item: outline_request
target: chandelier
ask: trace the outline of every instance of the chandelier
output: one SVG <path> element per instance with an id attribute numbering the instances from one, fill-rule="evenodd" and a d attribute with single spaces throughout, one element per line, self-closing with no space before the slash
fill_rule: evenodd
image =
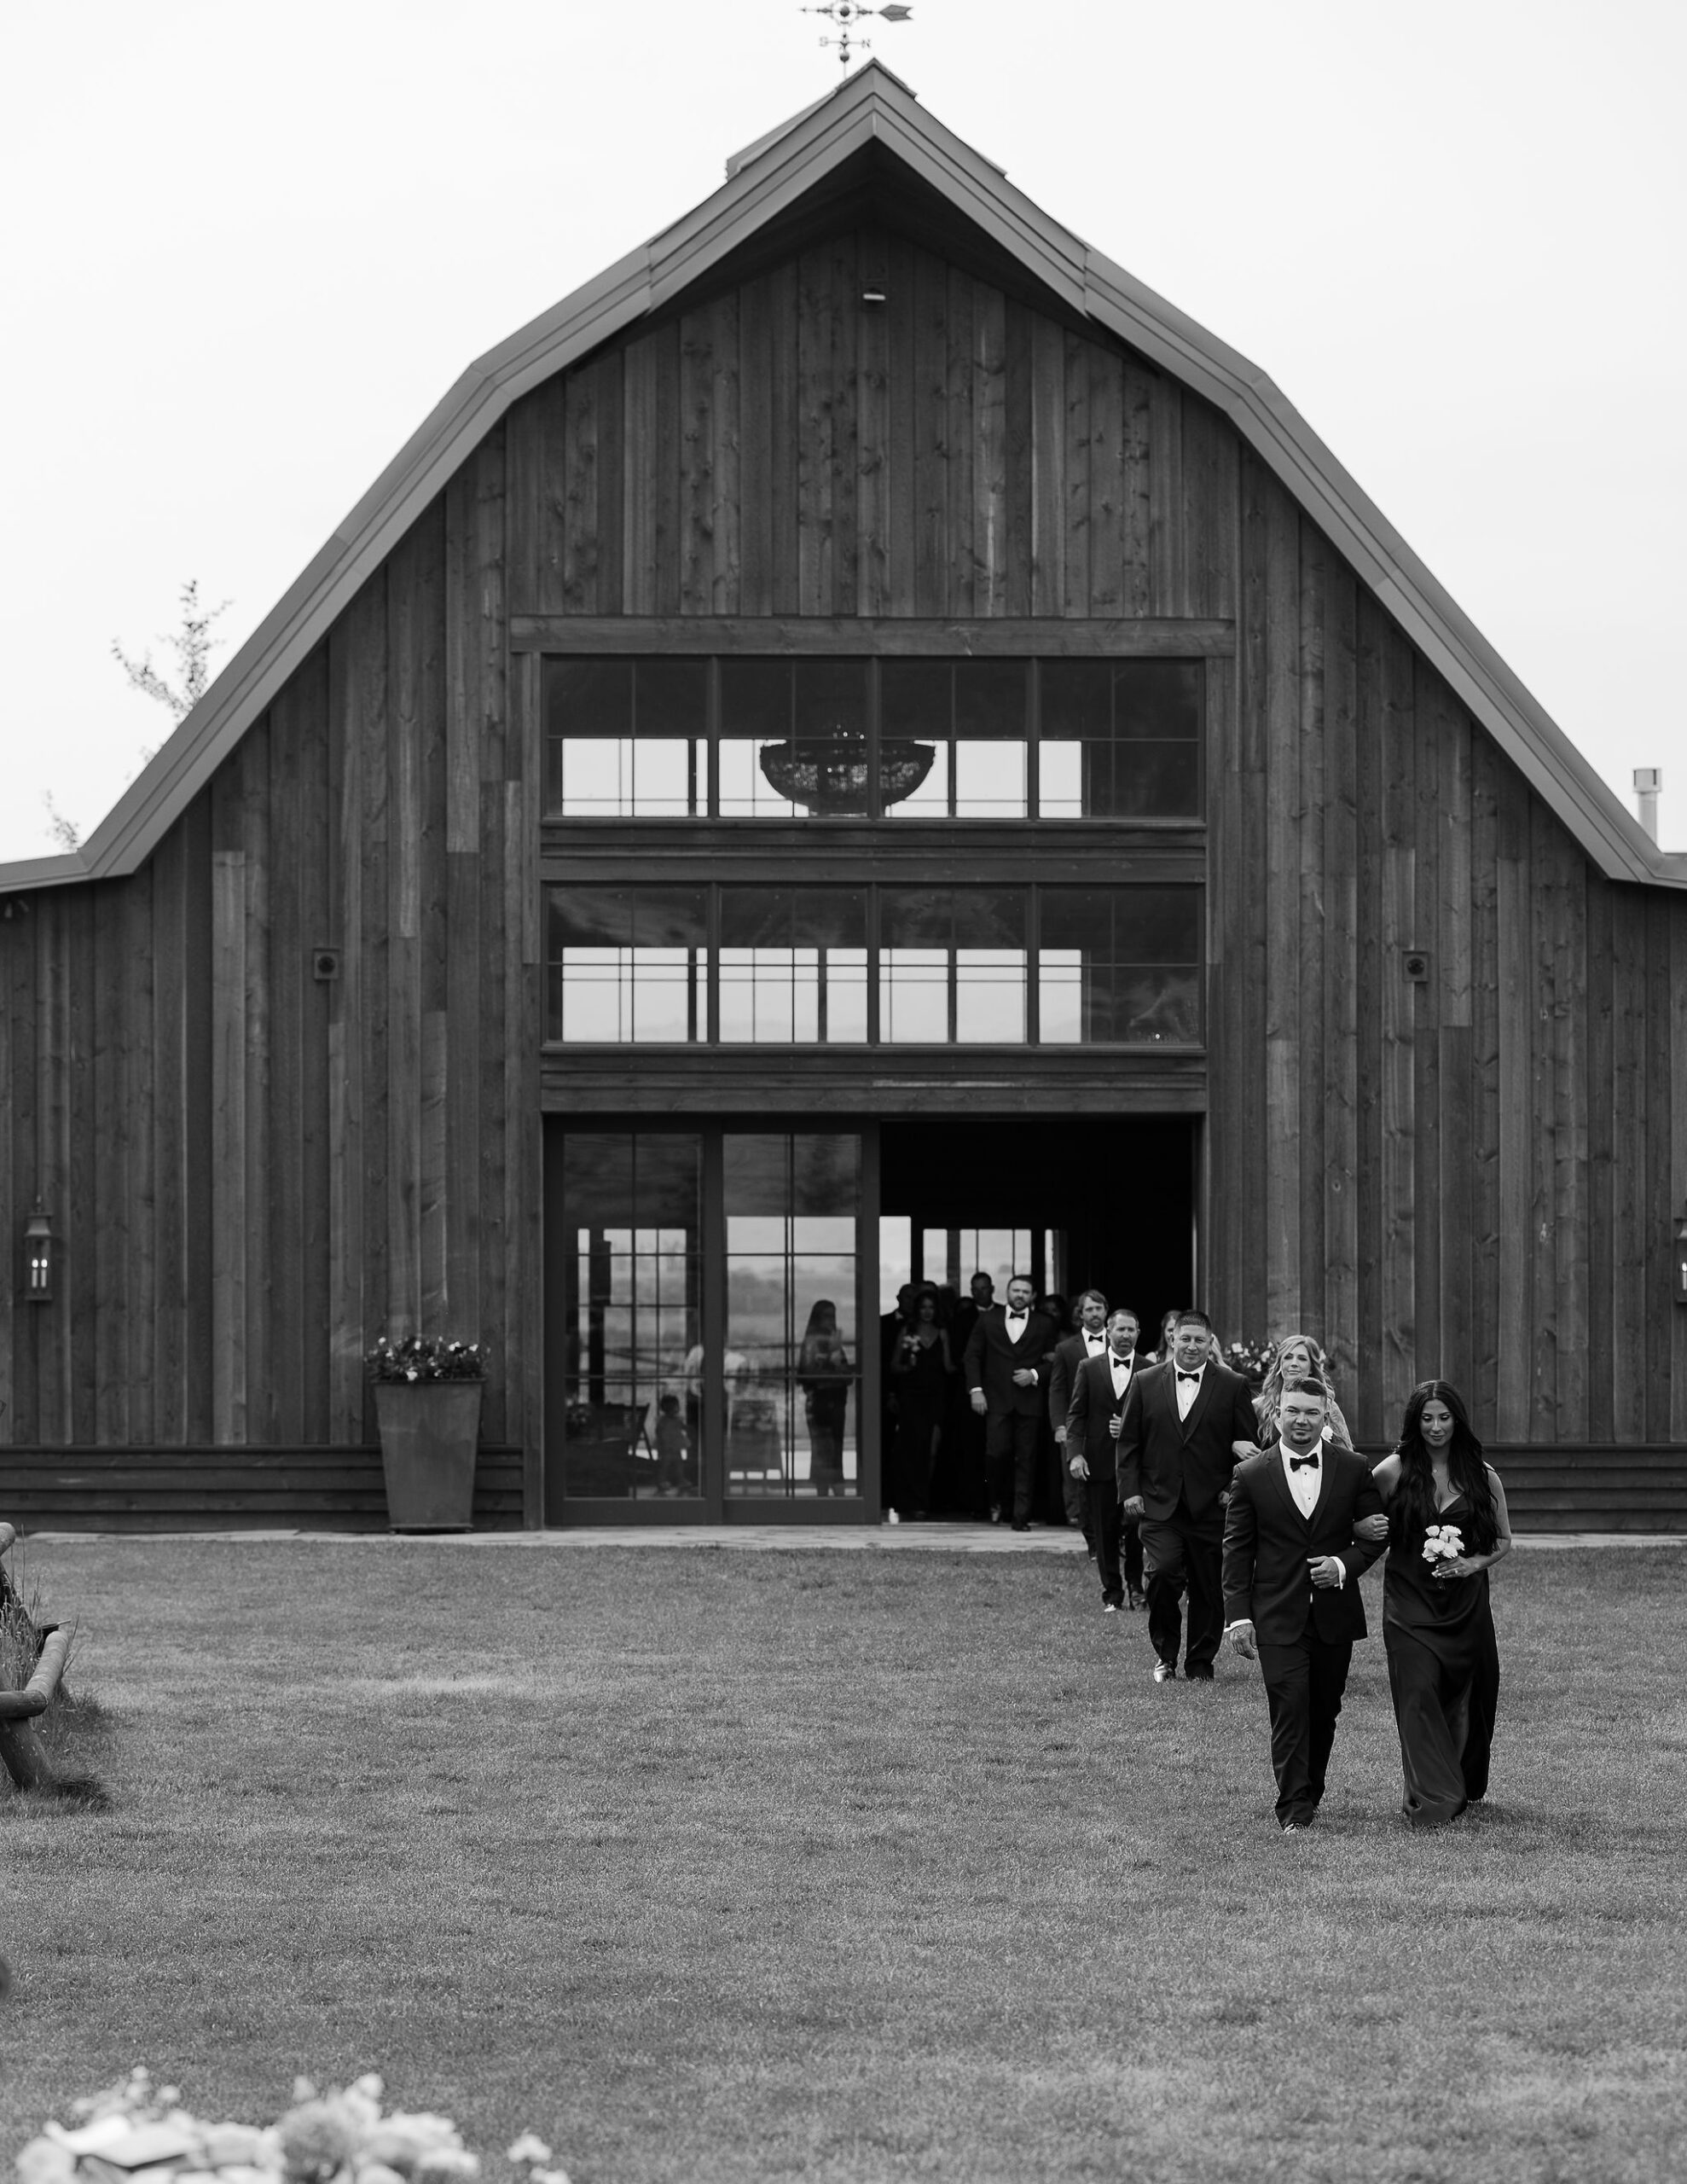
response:
<path id="1" fill-rule="evenodd" d="M 760 754 L 761 772 L 780 797 L 821 816 L 867 816 L 871 810 L 869 758 L 864 734 L 839 730 L 832 735 L 764 745 Z M 887 807 L 909 798 L 928 777 L 936 755 L 936 745 L 904 739 L 881 740 L 877 772 L 881 805 Z"/>

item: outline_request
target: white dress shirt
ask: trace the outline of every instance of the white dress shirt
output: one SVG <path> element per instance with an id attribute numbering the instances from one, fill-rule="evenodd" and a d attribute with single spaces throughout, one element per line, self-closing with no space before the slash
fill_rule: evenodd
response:
<path id="1" fill-rule="evenodd" d="M 1201 1380 L 1205 1369 L 1204 1362 L 1192 1378 L 1183 1377 L 1180 1373 L 1175 1382 L 1177 1406 L 1180 1421 L 1186 1420 L 1200 1392 Z M 1180 1372 L 1174 1364 L 1174 1373 Z"/>
<path id="2" fill-rule="evenodd" d="M 1116 1400 L 1122 1397 L 1128 1390 L 1133 1366 L 1133 1358 L 1128 1356 L 1122 1357 L 1110 1350 L 1113 1391 Z"/>
<path id="3" fill-rule="evenodd" d="M 1081 1330 L 1089 1356 L 1101 1355 L 1109 1346 L 1104 1333 L 1097 1333 L 1086 1329 Z"/>
<path id="4" fill-rule="evenodd" d="M 1301 1464 L 1297 1467 L 1292 1461 L 1293 1454 L 1286 1442 L 1279 1443 L 1279 1456 L 1286 1484 L 1301 1515 L 1310 1520 L 1315 1511 L 1321 1487 L 1323 1466 L 1327 1454 L 1321 1444 L 1312 1452 L 1319 1458 L 1316 1465 Z M 1340 1584 L 1345 1584 L 1348 1566 L 1339 1555 L 1332 1557 L 1342 1572 Z"/>

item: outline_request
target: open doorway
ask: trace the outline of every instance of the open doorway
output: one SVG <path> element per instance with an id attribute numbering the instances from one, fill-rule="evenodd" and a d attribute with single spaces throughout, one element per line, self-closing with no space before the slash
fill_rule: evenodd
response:
<path id="1" fill-rule="evenodd" d="M 1010 1272 L 1029 1275 L 1041 1298 L 1059 1302 L 1064 1334 L 1079 1292 L 1092 1287 L 1139 1312 L 1145 1350 L 1155 1346 L 1162 1313 L 1196 1302 L 1197 1122 L 1190 1117 L 886 1120 L 880 1127 L 879 1312 L 892 1314 L 899 1287 L 910 1281 L 938 1287 L 952 1315 L 959 1308 L 954 1364 L 971 1316 L 965 1310 L 974 1274 L 989 1275 L 1000 1303 Z M 933 1513 L 983 1514 L 982 1430 L 971 1417 L 957 1368 L 933 1485 Z M 1064 1505 L 1051 1432 L 1035 1513 L 1058 1522 Z M 880 1440 L 889 1459 L 897 1434 L 888 1356 Z"/>

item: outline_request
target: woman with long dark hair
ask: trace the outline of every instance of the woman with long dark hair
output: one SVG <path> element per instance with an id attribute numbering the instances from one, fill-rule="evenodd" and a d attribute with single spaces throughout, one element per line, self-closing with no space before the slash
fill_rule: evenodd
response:
<path id="1" fill-rule="evenodd" d="M 1407 1401 L 1396 1449 L 1377 1467 L 1374 1477 L 1388 1506 L 1390 1547 L 1384 1575 L 1384 1637 L 1402 1758 L 1405 1816 L 1414 1828 L 1444 1825 L 1486 1794 L 1499 1675 L 1487 1571 L 1510 1551 L 1512 1542 L 1502 1483 L 1484 1457 L 1458 1391 L 1442 1380 L 1417 1385 Z"/>
<path id="2" fill-rule="evenodd" d="M 844 1437 L 854 1373 L 838 1324 L 837 1306 L 832 1299 L 820 1298 L 813 1304 L 802 1340 L 797 1362 L 797 1383 L 803 1392 L 810 1444 L 810 1476 L 819 1496 L 847 1493 L 844 1471 Z"/>

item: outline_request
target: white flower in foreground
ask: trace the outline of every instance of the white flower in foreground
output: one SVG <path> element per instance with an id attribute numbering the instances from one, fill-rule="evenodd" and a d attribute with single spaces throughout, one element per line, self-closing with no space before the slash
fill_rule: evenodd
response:
<path id="1" fill-rule="evenodd" d="M 564 2169 L 554 2168 L 534 2168 L 530 2171 L 528 2184 L 571 2184 L 568 2174 Z"/>
<path id="2" fill-rule="evenodd" d="M 552 2149 L 535 2134 L 530 2131 L 522 2133 L 507 2149 L 507 2158 L 513 2163 L 529 2164 L 546 2164 L 551 2160 Z"/>
<path id="3" fill-rule="evenodd" d="M 27 2142 L 15 2159 L 15 2170 L 20 2184 L 73 2184 L 76 2169 L 75 2157 L 53 2140 L 42 2136 Z"/>

